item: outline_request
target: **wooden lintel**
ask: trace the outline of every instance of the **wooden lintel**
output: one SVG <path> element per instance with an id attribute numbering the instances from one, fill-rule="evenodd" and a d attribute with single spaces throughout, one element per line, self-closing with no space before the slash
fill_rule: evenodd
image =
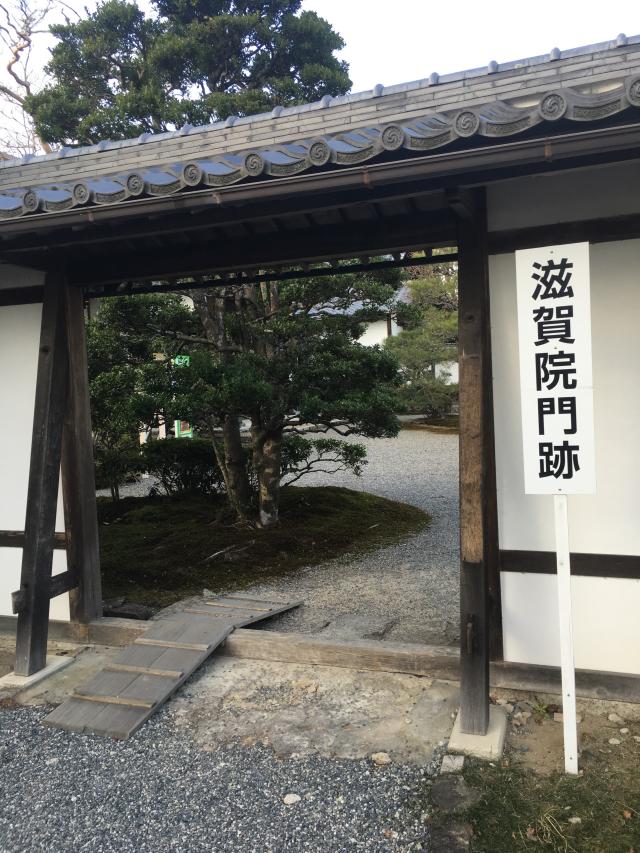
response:
<path id="1" fill-rule="evenodd" d="M 130 281 L 140 281 L 166 277 L 205 274 L 216 271 L 231 272 L 248 268 L 280 264 L 289 265 L 318 260 L 353 257 L 397 250 L 422 249 L 426 242 L 438 246 L 451 245 L 455 240 L 455 219 L 451 212 L 439 210 L 408 216 L 396 216 L 380 221 L 357 223 L 348 228 L 344 224 L 319 226 L 313 229 L 303 229 L 299 232 L 286 230 L 281 234 L 265 235 L 247 242 L 246 238 L 224 238 L 212 241 L 203 248 L 195 248 L 187 254 L 175 252 L 174 248 L 142 250 L 134 254 L 114 252 L 98 264 L 89 265 L 81 258 L 75 260 L 70 270 L 71 282 L 91 286 Z"/>

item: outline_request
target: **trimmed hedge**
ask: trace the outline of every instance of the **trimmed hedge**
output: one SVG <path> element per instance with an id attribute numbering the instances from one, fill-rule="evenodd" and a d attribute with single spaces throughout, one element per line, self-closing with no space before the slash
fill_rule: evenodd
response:
<path id="1" fill-rule="evenodd" d="M 149 441 L 141 446 L 142 469 L 158 480 L 164 492 L 169 495 L 175 495 L 183 493 L 206 494 L 218 493 L 224 490 L 224 480 L 216 460 L 211 442 L 205 439 L 168 438 L 160 440 Z"/>

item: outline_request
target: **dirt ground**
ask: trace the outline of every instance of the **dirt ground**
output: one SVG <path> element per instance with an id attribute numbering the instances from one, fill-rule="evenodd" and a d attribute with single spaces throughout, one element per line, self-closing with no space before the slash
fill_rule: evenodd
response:
<path id="1" fill-rule="evenodd" d="M 547 775 L 564 770 L 563 727 L 559 695 L 538 694 L 501 691 L 494 699 L 505 704 L 510 713 L 506 744 L 507 760 L 515 761 L 520 768 L 532 770 L 541 775 Z M 589 699 L 577 699 L 579 762 L 581 768 L 587 768 L 610 757 L 611 761 L 619 761 L 623 746 L 632 746 L 640 758 L 640 705 Z M 611 744 L 610 740 L 619 741 Z"/>
<path id="2" fill-rule="evenodd" d="M 207 752 L 234 741 L 248 747 L 257 743 L 270 747 L 281 758 L 314 754 L 330 758 L 363 758 L 377 752 L 386 752 L 394 762 L 425 765 L 432 761 L 435 749 L 444 745 L 450 733 L 457 706 L 458 685 L 426 678 L 393 673 L 364 672 L 343 668 L 245 660 L 214 655 L 166 705 L 162 712 L 169 725 L 175 725 Z M 104 647 L 89 647 L 73 652 L 75 659 L 69 667 L 12 697 L 17 704 L 37 706 L 60 704 L 74 690 L 105 665 L 120 650 Z"/>
<path id="3" fill-rule="evenodd" d="M 0 677 L 4 676 L 13 669 L 15 654 L 15 641 L 13 637 L 3 637 L 0 633 Z"/>

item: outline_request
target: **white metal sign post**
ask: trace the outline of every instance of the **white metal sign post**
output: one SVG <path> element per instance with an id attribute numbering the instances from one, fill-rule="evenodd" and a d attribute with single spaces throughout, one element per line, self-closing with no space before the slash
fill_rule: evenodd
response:
<path id="1" fill-rule="evenodd" d="M 578 760 L 574 664 L 571 609 L 571 579 L 567 495 L 595 494 L 595 469 L 591 337 L 589 253 L 588 242 L 517 251 L 516 266 L 525 494 L 554 495 L 554 505 L 564 729 L 565 771 L 574 774 L 578 772 Z"/>

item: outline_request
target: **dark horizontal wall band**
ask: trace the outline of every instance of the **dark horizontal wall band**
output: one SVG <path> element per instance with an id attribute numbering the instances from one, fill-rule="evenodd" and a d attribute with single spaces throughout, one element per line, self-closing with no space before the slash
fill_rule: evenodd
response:
<path id="1" fill-rule="evenodd" d="M 529 248 L 565 243 L 586 241 L 593 243 L 613 242 L 640 237 L 640 213 L 573 222 L 563 222 L 525 228 L 489 233 L 489 254 L 509 253 L 518 249 Z"/>
<path id="2" fill-rule="evenodd" d="M 640 556 L 603 554 L 571 553 L 571 574 L 579 576 L 634 579 L 640 579 Z M 500 570 L 506 572 L 516 572 L 540 574 L 556 574 L 556 552 L 542 551 L 508 550 L 500 550 Z"/>
<path id="3" fill-rule="evenodd" d="M 29 287 L 27 288 L 12 288 L 0 290 L 0 307 L 18 305 L 42 303 L 44 296 L 44 291 L 43 287 Z"/>
<path id="4" fill-rule="evenodd" d="M 25 535 L 23 531 L 14 531 L 0 530 L 0 548 L 24 548 Z M 66 533 L 56 533 L 54 539 L 54 549 L 62 550 L 66 549 Z"/>

